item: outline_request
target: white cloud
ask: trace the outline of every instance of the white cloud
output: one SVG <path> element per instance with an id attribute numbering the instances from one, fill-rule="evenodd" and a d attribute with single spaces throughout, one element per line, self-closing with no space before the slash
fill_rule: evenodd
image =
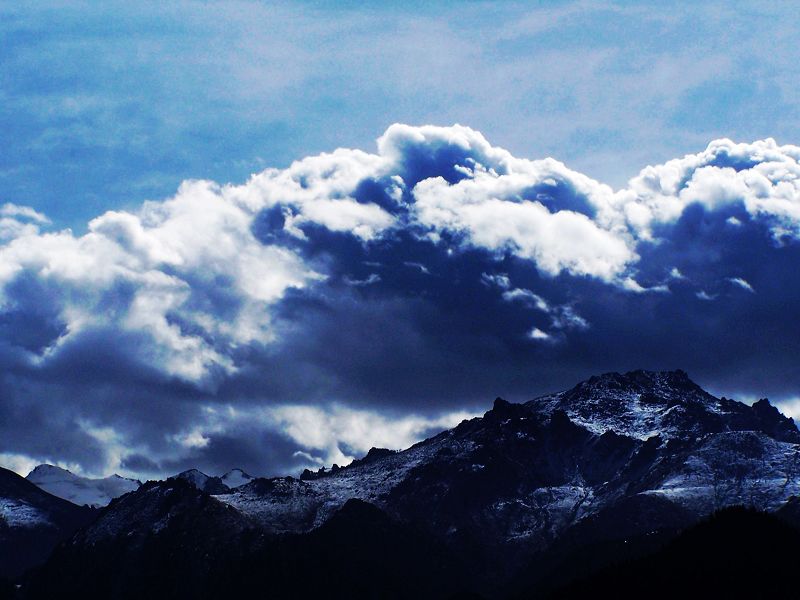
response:
<path id="1" fill-rule="evenodd" d="M 381 281 L 381 278 L 378 274 L 372 273 L 367 278 L 359 280 L 345 277 L 344 280 L 348 285 L 359 287 L 368 286 Z"/>
<path id="2" fill-rule="evenodd" d="M 548 341 L 552 341 L 553 339 L 551 335 L 536 327 L 531 329 L 528 335 L 531 339 L 535 340 Z"/>
<path id="3" fill-rule="evenodd" d="M 192 429 L 188 435 L 190 441 L 206 439 L 210 435 L 237 430 L 243 426 L 285 435 L 303 448 L 301 455 L 310 464 L 338 464 L 342 466 L 364 455 L 373 447 L 396 449 L 405 449 L 429 435 L 434 431 L 447 429 L 479 414 L 462 410 L 442 413 L 437 416 L 426 416 L 411 414 L 393 416 L 377 411 L 350 408 L 340 404 L 314 405 L 293 404 L 276 407 L 270 407 L 237 409 L 231 406 L 226 411 L 215 408 L 207 411 L 207 422 Z"/>
<path id="4" fill-rule="evenodd" d="M 300 227 L 305 223 L 316 223 L 333 231 L 350 232 L 365 241 L 371 240 L 394 224 L 394 219 L 388 212 L 374 204 L 363 204 L 355 201 L 352 196 L 358 184 L 364 179 L 381 175 L 387 170 L 388 162 L 385 157 L 356 150 L 339 149 L 332 153 L 305 158 L 295 162 L 286 169 L 268 169 L 254 176 L 245 185 L 226 188 L 222 193 L 234 202 L 255 211 L 277 205 L 284 205 L 292 208 L 295 214 L 287 230 L 297 237 L 303 237 Z M 397 180 L 390 179 L 386 186 L 387 195 L 396 197 L 399 184 Z"/>
<path id="5" fill-rule="evenodd" d="M 751 284 L 742 278 L 738 277 L 733 278 L 726 279 L 731 283 L 751 293 L 755 293 L 755 291 Z"/>
<path id="6" fill-rule="evenodd" d="M 682 273 L 677 267 L 673 267 L 670 271 L 669 275 L 670 279 L 679 280 L 686 280 L 686 278 Z"/>
<path id="7" fill-rule="evenodd" d="M 554 276 L 566 271 L 573 275 L 595 277 L 613 284 L 638 257 L 632 247 L 633 242 L 607 203 L 610 189 L 568 170 L 559 163 L 551 160 L 534 162 L 515 159 L 502 164 L 508 171 L 504 174 L 475 168 L 471 177 L 452 184 L 441 177 L 430 178 L 417 184 L 413 191 L 415 201 L 414 216 L 418 223 L 436 233 L 447 231 L 463 234 L 468 244 L 495 252 L 509 253 L 533 262 L 543 274 Z M 594 207 L 598 215 L 595 220 L 571 209 L 552 212 L 538 200 L 527 199 L 522 196 L 531 187 L 557 181 L 554 177 L 584 194 L 588 204 Z"/>
<path id="8" fill-rule="evenodd" d="M 422 274 L 430 274 L 429 270 L 424 264 L 416 262 L 406 261 L 403 264 L 407 267 L 419 270 Z"/>
<path id="9" fill-rule="evenodd" d="M 0 453 L 0 466 L 15 472 L 24 477 L 37 466 L 42 462 L 24 454 L 10 453 L 2 452 L 4 453 Z"/>
<path id="10" fill-rule="evenodd" d="M 47 224 L 51 222 L 45 215 L 28 206 L 22 206 L 11 203 L 6 203 L 0 207 L 0 216 L 4 217 L 19 218 L 26 219 L 41 224 Z"/>
<path id="11" fill-rule="evenodd" d="M 307 264 L 297 251 L 257 240 L 252 228 L 261 210 L 278 208 L 285 236 L 304 244 L 308 224 L 351 235 L 366 246 L 402 227 L 440 244 L 452 239 L 448 252 L 458 251 L 461 245 L 528 260 L 544 276 L 592 277 L 627 292 L 669 292 L 665 284 L 646 288 L 637 282 L 638 248 L 643 241 L 661 242 L 656 225 L 673 223 L 692 202 L 713 210 L 739 201 L 752 219 L 763 219 L 778 243 L 800 238 L 800 147 L 779 145 L 772 139 L 743 144 L 718 139 L 700 153 L 646 168 L 618 192 L 555 161 L 518 159 L 468 127 L 417 127 L 395 124 L 379 138 L 377 153 L 343 149 L 299 160 L 284 169 L 266 169 L 241 185 L 220 186 L 208 181 L 184 181 L 174 197 L 158 202 L 145 202 L 136 212 L 110 211 L 91 221 L 85 234 L 46 230 L 48 218 L 32 209 L 8 203 L 0 207 L 0 310 L 25 310 L 46 303 L 62 322 L 65 330 L 40 355 L 29 355 L 30 364 L 42 364 L 65 350 L 85 332 L 131 335 L 139 340 L 129 349 L 134 359 L 169 377 L 176 377 L 213 391 L 220 379 L 238 371 L 237 351 L 248 346 L 269 344 L 276 338 L 271 308 L 291 288 L 303 288 L 325 278 L 324 266 Z M 569 306 L 554 306 L 533 291 L 513 287 L 506 275 L 485 275 L 485 283 L 501 288 L 505 300 L 520 301 L 551 315 L 553 328 L 585 328 L 589 325 Z M 383 188 L 387 204 L 380 206 L 356 197 L 359 184 L 366 180 Z M 33 281 L 47 292 L 23 298 L 13 284 L 21 278 Z M 402 178 L 416 169 L 426 177 L 414 185 Z M 377 276 L 349 281 L 354 286 L 378 282 Z M 734 278 L 731 283 L 754 292 L 744 279 Z M 443 175 L 457 173 L 462 179 L 450 184 Z M 425 273 L 427 266 L 407 263 Z M 671 279 L 683 277 L 673 268 Z"/>
<path id="12" fill-rule="evenodd" d="M 486 285 L 493 285 L 503 290 L 500 297 L 507 302 L 517 302 L 546 314 L 550 317 L 552 327 L 558 330 L 569 329 L 585 330 L 589 328 L 589 323 L 575 311 L 574 307 L 568 304 L 554 305 L 529 289 L 512 287 L 510 279 L 506 274 L 491 275 L 483 272 L 480 280 Z M 544 340 L 553 336 L 535 327 L 529 334 L 529 338 Z"/>
<path id="13" fill-rule="evenodd" d="M 509 277 L 505 274 L 494 274 L 482 273 L 481 277 L 481 281 L 487 286 L 494 285 L 500 288 L 505 290 L 509 289 L 511 285 Z"/>
<path id="14" fill-rule="evenodd" d="M 510 302 L 514 301 L 518 301 L 544 312 L 549 313 L 551 308 L 547 302 L 542 297 L 527 289 L 515 288 L 503 292 L 501 297 L 505 300 Z"/>
<path id="15" fill-rule="evenodd" d="M 236 368 L 230 354 L 238 345 L 271 340 L 269 308 L 290 287 L 301 287 L 320 277 L 287 249 L 262 245 L 250 232 L 254 211 L 231 200 L 213 183 L 196 181 L 183 183 L 176 196 L 163 202 L 146 202 L 137 213 L 110 211 L 90 222 L 88 233 L 78 237 L 68 230 L 52 233 L 33 233 L 16 237 L 0 248 L 0 302 L 5 310 L 45 301 L 52 302 L 66 330 L 37 361 L 60 352 L 86 330 L 115 330 L 142 335 L 149 341 L 140 348 L 136 359 L 170 376 L 174 376 L 203 385 L 213 385 L 213 373 L 232 373 Z M 23 274 L 54 290 L 47 298 L 15 296 L 9 286 Z M 228 306 L 218 305 L 227 296 Z"/>
<path id="16" fill-rule="evenodd" d="M 791 398 L 776 402 L 774 404 L 782 414 L 795 420 L 796 421 L 800 420 L 800 398 Z"/>
<path id="17" fill-rule="evenodd" d="M 800 147 L 791 145 L 779 146 L 772 138 L 749 143 L 736 143 L 727 139 L 716 140 L 710 143 L 705 151 L 669 161 L 661 165 L 647 167 L 629 182 L 628 188 L 618 193 L 618 203 L 626 215 L 628 222 L 638 237 L 646 239 L 652 235 L 652 225 L 675 222 L 689 204 L 699 203 L 711 211 L 739 201 L 751 218 L 765 220 L 777 241 L 786 236 L 800 239 Z M 727 221 L 734 226 L 740 225 L 742 220 L 730 216 Z"/>
<path id="18" fill-rule="evenodd" d="M 394 418 L 372 411 L 352 409 L 337 405 L 326 407 L 295 405 L 270 409 L 263 413 L 265 419 L 300 445 L 309 450 L 323 453 L 325 463 L 346 464 L 364 454 L 373 446 L 394 449 L 405 449 L 421 439 L 433 430 L 451 428 L 463 420 L 477 415 L 463 411 L 445 413 L 437 417 L 428 417 L 409 415 Z M 355 455 L 345 454 L 345 447 L 351 450 Z"/>
<path id="19" fill-rule="evenodd" d="M 182 447 L 190 449 L 197 448 L 206 448 L 210 442 L 210 438 L 205 436 L 200 428 L 195 428 L 191 430 L 183 433 L 173 435 L 172 439 L 178 443 Z"/>

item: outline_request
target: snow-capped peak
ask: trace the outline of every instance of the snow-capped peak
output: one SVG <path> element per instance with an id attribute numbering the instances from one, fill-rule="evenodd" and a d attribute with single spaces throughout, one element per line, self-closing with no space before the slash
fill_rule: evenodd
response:
<path id="1" fill-rule="evenodd" d="M 25 478 L 49 493 L 78 505 L 87 505 L 95 507 L 105 506 L 113 499 L 139 488 L 141 484 L 138 480 L 128 479 L 115 474 L 108 477 L 95 479 L 80 476 L 58 466 L 47 464 L 43 464 L 34 468 Z"/>
<path id="2" fill-rule="evenodd" d="M 254 477 L 248 474 L 241 469 L 235 468 L 223 475 L 221 479 L 223 483 L 232 489 L 239 487 L 248 483 L 254 479 Z"/>
<path id="3" fill-rule="evenodd" d="M 181 479 L 188 482 L 198 489 L 211 494 L 219 494 L 229 491 L 228 486 L 222 482 L 221 478 L 210 476 L 194 468 L 182 472 L 169 479 Z"/>
<path id="4" fill-rule="evenodd" d="M 598 434 L 611 431 L 617 434 L 644 440 L 657 435 L 664 439 L 675 437 L 691 437 L 733 430 L 756 430 L 766 432 L 783 441 L 800 442 L 800 434 L 794 424 L 765 401 L 754 409 L 740 402 L 711 395 L 690 379 L 684 371 L 639 371 L 624 373 L 608 373 L 590 378 L 563 392 L 534 399 L 526 405 L 537 412 L 563 411 L 574 422 Z"/>
<path id="5" fill-rule="evenodd" d="M 209 476 L 197 469 L 193 468 L 182 472 L 173 477 L 183 479 L 191 483 L 197 488 L 202 489 L 210 478 Z"/>

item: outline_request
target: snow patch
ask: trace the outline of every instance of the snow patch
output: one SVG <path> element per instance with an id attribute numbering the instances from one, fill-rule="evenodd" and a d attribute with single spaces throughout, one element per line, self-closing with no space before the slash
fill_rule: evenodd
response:
<path id="1" fill-rule="evenodd" d="M 51 526 L 50 522 L 42 512 L 24 501 L 10 498 L 0 497 L 0 518 L 9 528 L 31 528 L 43 526 Z"/>

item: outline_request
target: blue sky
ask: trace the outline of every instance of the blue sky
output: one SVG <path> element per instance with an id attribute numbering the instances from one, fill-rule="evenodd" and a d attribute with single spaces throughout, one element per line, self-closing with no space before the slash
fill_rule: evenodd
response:
<path id="1" fill-rule="evenodd" d="M 519 402 L 610 370 L 683 368 L 712 391 L 749 400 L 765 395 L 797 415 L 800 395 L 797 262 L 800 258 L 800 142 L 797 28 L 792 4 L 704 3 L 379 3 L 38 3 L 32 6 L 0 2 L 0 463 L 22 472 L 39 462 L 56 462 L 80 472 L 159 476 L 195 466 L 217 474 L 237 465 L 257 474 L 285 473 L 351 459 L 376 446 L 399 448 L 485 409 L 497 394 Z"/>
<path id="2" fill-rule="evenodd" d="M 770 136 L 786 143 L 798 139 L 796 21 L 781 16 L 791 12 L 791 4 L 717 3 L 432 3 L 375 3 L 364 9 L 357 3 L 87 3 L 6 3 L 1 6 L 0 117 L 4 150 L 0 161 L 0 200 L 34 206 L 59 224 L 80 230 L 97 213 L 171 195 L 184 178 L 239 182 L 267 166 L 283 167 L 298 158 L 343 146 L 374 150 L 374 140 L 393 122 L 446 125 L 461 123 L 481 131 L 493 143 L 530 158 L 552 156 L 601 181 L 620 187 L 644 166 L 703 149 L 709 140 L 726 136 L 741 142 Z"/>

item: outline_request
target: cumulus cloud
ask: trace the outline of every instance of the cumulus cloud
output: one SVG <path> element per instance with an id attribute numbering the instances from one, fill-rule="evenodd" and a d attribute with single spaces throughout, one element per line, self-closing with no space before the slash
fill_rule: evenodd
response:
<path id="1" fill-rule="evenodd" d="M 619 192 L 620 203 L 629 223 L 640 237 L 647 239 L 653 235 L 653 227 L 677 221 L 689 204 L 698 203 L 710 211 L 716 211 L 737 203 L 744 208 L 748 217 L 765 221 L 776 241 L 800 236 L 800 186 L 798 182 L 800 147 L 791 145 L 779 146 L 773 138 L 749 143 L 735 143 L 727 139 L 712 141 L 704 152 L 669 161 L 662 165 L 648 167 L 629 182 L 629 187 Z M 734 226 L 742 223 L 738 217 L 731 216 L 728 222 Z"/>
<path id="2" fill-rule="evenodd" d="M 24 231 L 0 248 L 0 305 L 5 313 L 47 310 L 60 323 L 61 331 L 39 352 L 28 356 L 33 363 L 48 361 L 88 333 L 100 331 L 109 336 L 138 340 L 134 358 L 169 377 L 176 377 L 203 385 L 212 383 L 215 377 L 236 371 L 235 349 L 243 344 L 268 342 L 271 336 L 268 309 L 289 287 L 302 287 L 319 276 L 290 250 L 261 244 L 250 232 L 254 211 L 234 201 L 213 183 L 196 181 L 184 183 L 176 196 L 163 202 L 148 202 L 136 213 L 110 211 L 90 222 L 87 233 L 78 237 L 68 230 L 53 232 Z M 33 290 L 19 291 L 21 281 L 28 281 Z"/>
<path id="3" fill-rule="evenodd" d="M 284 169 L 266 169 L 239 186 L 187 180 L 172 197 L 128 211 L 108 211 L 89 222 L 85 233 L 60 230 L 34 209 L 9 203 L 0 207 L 0 383 L 0 433 L 7 462 L 22 466 L 34 458 L 63 461 L 96 472 L 114 469 L 152 473 L 197 461 L 215 468 L 241 454 L 253 467 L 282 471 L 310 462 L 344 462 L 375 445 L 401 447 L 463 415 L 498 394 L 530 395 L 599 371 L 641 367 L 694 369 L 712 379 L 730 369 L 737 390 L 755 387 L 764 368 L 782 378 L 778 390 L 795 385 L 793 358 L 800 334 L 784 308 L 800 301 L 800 290 L 790 283 L 800 255 L 800 148 L 766 140 L 743 144 L 718 139 L 701 152 L 644 169 L 619 191 L 553 161 L 517 158 L 470 128 L 393 125 L 379 139 L 375 153 L 344 149 L 299 160 Z M 20 433 L 24 419 L 34 419 L 58 445 Z M 718 348 L 713 361 L 706 348 Z"/>

